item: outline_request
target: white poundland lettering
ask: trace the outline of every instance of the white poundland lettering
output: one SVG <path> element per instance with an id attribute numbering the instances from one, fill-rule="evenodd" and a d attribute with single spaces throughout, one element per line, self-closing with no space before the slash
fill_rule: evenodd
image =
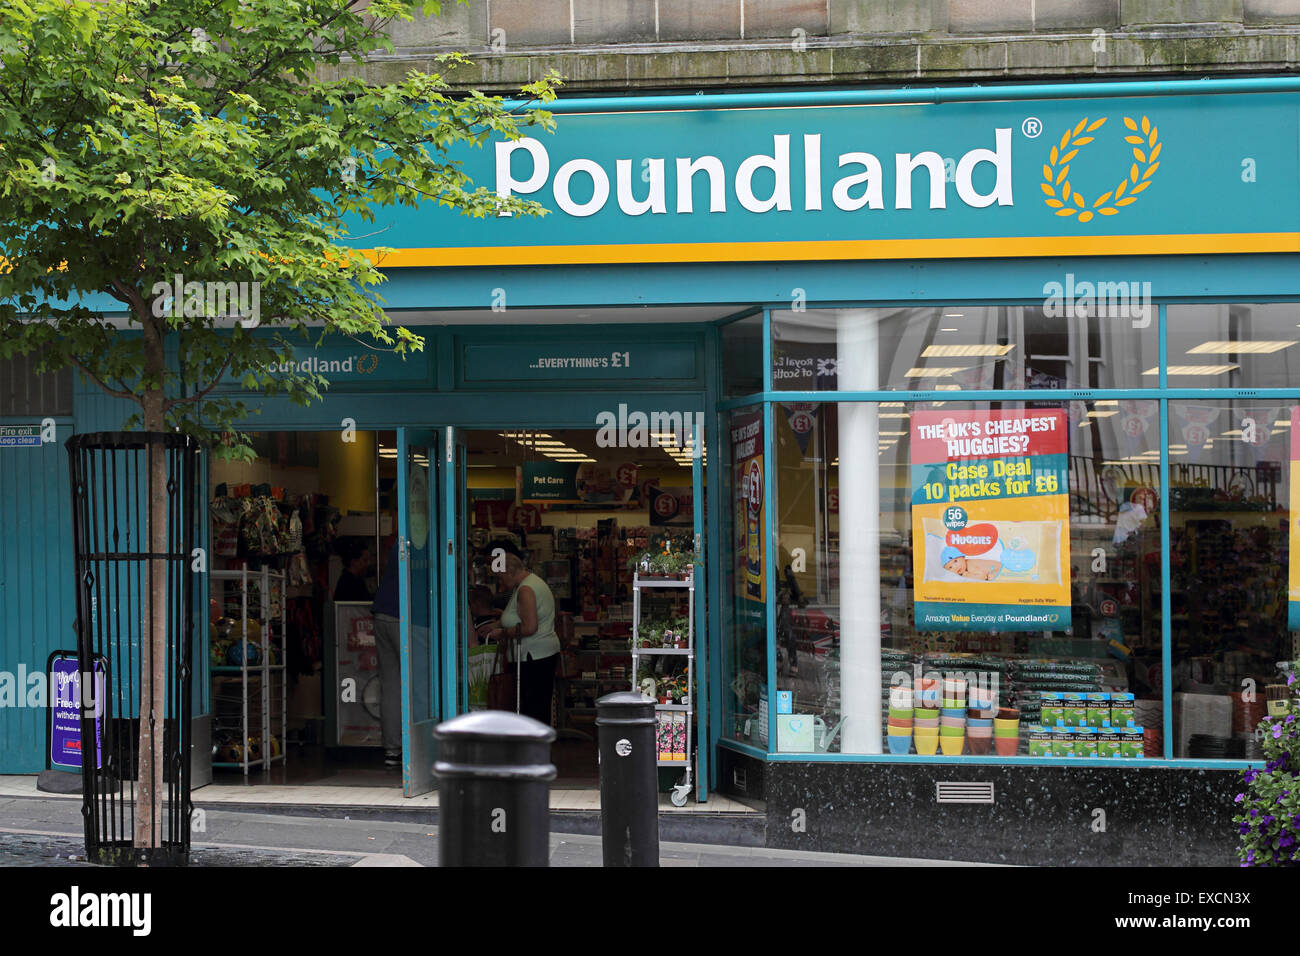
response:
<path id="1" fill-rule="evenodd" d="M 566 160 L 551 177 L 552 160 L 545 144 L 529 136 L 495 144 L 496 191 L 501 198 L 538 193 L 550 182 L 555 204 L 563 213 L 578 218 L 591 217 L 606 207 L 611 193 L 609 172 L 593 159 L 578 157 Z M 822 211 L 824 196 L 821 134 L 804 134 L 793 142 L 791 134 L 775 133 L 762 149 L 740 160 L 730 181 L 732 195 L 741 208 L 759 214 L 792 210 L 791 176 L 792 152 L 801 151 L 804 184 L 803 211 Z M 647 188 L 644 198 L 634 195 L 631 158 L 615 160 L 616 205 L 623 216 L 669 215 L 666 199 L 668 169 L 674 170 L 676 202 L 672 214 L 693 215 L 696 211 L 694 190 L 697 178 L 702 175 L 707 185 L 708 214 L 726 213 L 728 176 L 723 160 L 715 156 L 645 158 Z M 1013 205 L 1011 128 L 993 129 L 994 148 L 974 147 L 960 155 L 952 181 L 959 201 L 971 208 Z M 885 165 L 872 153 L 854 151 L 834 156 L 835 167 L 847 173 L 833 183 L 830 200 L 839 211 L 885 208 Z M 922 174 L 922 197 L 916 208 L 945 209 L 948 203 L 947 174 L 943 157 L 932 151 L 894 153 L 894 209 L 914 209 L 914 179 Z M 973 184 L 977 168 L 986 164 L 993 168 L 992 190 L 980 193 Z M 524 153 L 515 163 L 515 152 Z"/>

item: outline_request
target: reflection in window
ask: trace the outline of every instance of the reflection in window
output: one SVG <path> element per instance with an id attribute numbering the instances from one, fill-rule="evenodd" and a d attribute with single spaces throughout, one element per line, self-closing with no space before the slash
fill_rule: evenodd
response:
<path id="1" fill-rule="evenodd" d="M 1170 305 L 1167 309 L 1168 385 L 1179 388 L 1264 387 L 1286 387 L 1300 385 L 1300 310 L 1295 303 L 1261 304 Z M 1156 380 L 1160 369 L 1153 363 L 1142 372 L 1148 381 Z"/>
<path id="2" fill-rule="evenodd" d="M 845 386 L 845 372 L 862 381 L 862 369 L 842 369 L 839 363 L 863 352 L 846 344 L 846 338 L 869 332 L 878 366 L 873 387 L 885 390 L 954 390 L 1153 387 L 1157 382 L 1141 373 L 1157 363 L 1158 339 L 1154 308 L 1147 303 L 1150 314 L 1136 318 L 1069 313 L 1049 307 L 999 306 L 940 306 L 772 312 L 772 381 L 776 390 L 828 391 L 861 385 Z"/>
<path id="3" fill-rule="evenodd" d="M 1295 560 L 1288 538 L 1293 400 L 1255 401 L 1174 401 L 1170 403 L 1171 632 L 1172 636 L 1175 756 L 1201 758 L 1257 758 L 1261 755 L 1252 734 L 1265 713 L 1267 686 L 1286 683 L 1278 666 L 1297 656 L 1288 624 L 1288 562 Z"/>

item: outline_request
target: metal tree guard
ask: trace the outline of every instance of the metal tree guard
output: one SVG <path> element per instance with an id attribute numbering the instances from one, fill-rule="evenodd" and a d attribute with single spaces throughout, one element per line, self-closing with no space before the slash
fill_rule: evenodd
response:
<path id="1" fill-rule="evenodd" d="M 189 566 L 196 537 L 196 441 L 177 433 L 99 432 L 76 435 L 66 442 L 71 468 L 76 586 L 76 625 L 83 694 L 81 721 L 84 831 L 88 860 L 108 865 L 184 865 L 188 860 L 192 806 L 190 796 L 193 612 L 193 576 Z M 140 718 L 150 726 L 154 759 L 163 764 L 162 823 L 148 846 L 134 846 Z M 141 714 L 141 688 L 152 701 L 153 650 L 150 639 L 153 616 L 150 563 L 160 559 L 165 566 L 166 608 L 164 713 L 149 707 Z M 149 519 L 152 505 L 162 497 L 166 518 L 166 547 L 162 553 L 151 553 Z M 149 466 L 152 447 L 164 455 L 165 486 L 157 488 Z M 96 679 L 81 662 L 102 662 L 103 676 Z M 100 682 L 103 690 L 85 691 Z"/>

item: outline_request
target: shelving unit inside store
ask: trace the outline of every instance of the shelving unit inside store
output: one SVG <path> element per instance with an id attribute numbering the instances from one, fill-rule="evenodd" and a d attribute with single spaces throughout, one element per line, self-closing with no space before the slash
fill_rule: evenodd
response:
<path id="1" fill-rule="evenodd" d="M 642 577 L 638 571 L 633 577 L 632 668 L 632 690 L 640 690 L 643 678 L 642 659 L 648 659 L 647 666 L 656 682 L 656 724 L 657 766 L 683 769 L 683 776 L 672 792 L 671 799 L 675 806 L 684 806 L 691 787 L 694 764 L 692 741 L 694 710 L 694 683 L 695 641 L 694 624 L 695 580 L 692 572 L 683 579 Z M 658 689 L 673 684 L 679 697 L 666 696 Z M 649 610 L 656 623 L 642 621 L 643 610 Z M 678 671 L 674 661 L 684 659 L 684 671 Z M 680 622 L 686 626 L 667 627 L 663 622 Z M 686 684 L 675 683 L 684 678 Z"/>

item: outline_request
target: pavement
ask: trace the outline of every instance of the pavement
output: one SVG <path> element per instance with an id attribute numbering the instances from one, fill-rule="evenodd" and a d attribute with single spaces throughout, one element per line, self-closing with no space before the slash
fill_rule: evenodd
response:
<path id="1" fill-rule="evenodd" d="M 399 867 L 438 866 L 438 825 L 407 818 L 402 820 L 296 815 L 290 807 L 271 814 L 248 809 L 206 807 L 192 838 L 191 866 L 324 866 Z M 0 796 L 0 866 L 85 865 L 79 800 L 54 797 Z M 698 867 L 833 867 L 982 865 L 940 861 L 770 849 L 762 847 L 660 841 L 661 866 Z M 598 867 L 602 865 L 601 839 L 598 835 L 554 833 L 550 837 L 550 865 L 558 867 Z"/>

